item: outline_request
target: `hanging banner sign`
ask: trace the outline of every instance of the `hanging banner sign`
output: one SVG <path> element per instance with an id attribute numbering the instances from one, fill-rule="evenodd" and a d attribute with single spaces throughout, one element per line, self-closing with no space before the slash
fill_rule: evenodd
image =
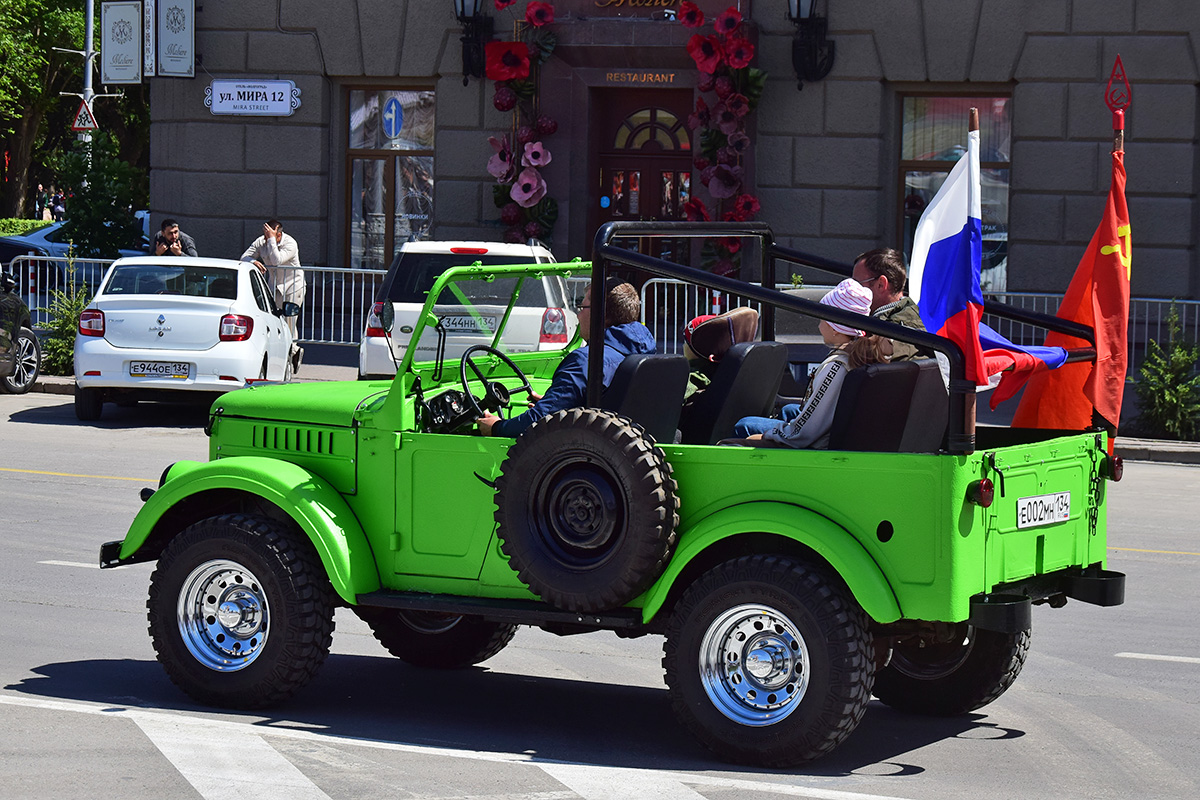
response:
<path id="1" fill-rule="evenodd" d="M 158 7 L 158 24 L 157 28 L 158 46 L 158 75 L 164 77 L 194 77 L 195 55 L 195 5 L 194 0 L 163 0 Z"/>
<path id="2" fill-rule="evenodd" d="M 143 39 L 142 50 L 143 74 L 146 78 L 156 76 L 156 0 L 142 0 L 142 23 Z"/>
<path id="3" fill-rule="evenodd" d="M 206 90 L 204 103 L 214 115 L 281 116 L 289 116 L 301 105 L 299 89 L 292 80 L 245 81 L 214 80 Z"/>
<path id="4" fill-rule="evenodd" d="M 82 100 L 73 121 L 72 128 L 73 131 L 89 131 L 98 129 L 98 125 L 92 111 L 85 100 Z"/>
<path id="5" fill-rule="evenodd" d="M 141 82 L 142 52 L 141 32 L 142 28 L 142 11 L 140 2 L 103 2 L 101 12 L 101 81 L 106 84 L 136 84 Z"/>

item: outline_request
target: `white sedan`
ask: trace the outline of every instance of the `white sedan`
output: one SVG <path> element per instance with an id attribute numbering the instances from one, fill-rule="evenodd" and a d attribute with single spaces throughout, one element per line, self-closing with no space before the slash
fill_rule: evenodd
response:
<path id="1" fill-rule="evenodd" d="M 297 304 L 287 303 L 279 310 L 260 272 L 252 263 L 220 259 L 175 257 L 133 257 L 113 262 L 98 292 L 81 315 L 74 351 L 76 416 L 83 421 L 99 419 L 104 403 L 178 398 L 180 392 L 222 393 L 258 381 L 289 381 L 293 373 L 289 354 L 293 340 L 285 318 L 299 313 Z"/>

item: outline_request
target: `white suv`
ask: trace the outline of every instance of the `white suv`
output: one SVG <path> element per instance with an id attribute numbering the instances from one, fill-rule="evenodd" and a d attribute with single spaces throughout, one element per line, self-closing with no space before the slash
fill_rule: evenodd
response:
<path id="1" fill-rule="evenodd" d="M 457 241 L 421 241 L 405 243 L 390 266 L 368 316 L 359 351 L 359 379 L 389 379 L 395 375 L 396 365 L 411 344 L 410 337 L 429 290 L 438 276 L 450 267 L 474 264 L 495 265 L 556 262 L 552 253 L 542 244 L 532 240 L 527 244 Z M 503 339 L 494 345 L 509 353 L 562 348 L 574 335 L 577 324 L 565 281 L 559 276 L 545 276 L 523 288 L 504 328 Z M 446 332 L 456 334 L 447 342 L 445 358 L 456 358 L 472 344 L 491 344 L 496 326 L 508 308 L 504 304 L 491 309 L 495 315 L 456 314 L 453 297 L 437 308 Z M 437 333 L 429 328 L 417 344 L 417 360 L 432 360 L 436 354 Z M 396 319 L 389 340 L 378 315 L 385 302 L 392 302 Z"/>

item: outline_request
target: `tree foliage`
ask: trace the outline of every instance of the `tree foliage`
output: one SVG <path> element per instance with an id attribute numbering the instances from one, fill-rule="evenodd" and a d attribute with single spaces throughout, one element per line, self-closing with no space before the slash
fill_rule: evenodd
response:
<path id="1" fill-rule="evenodd" d="M 116 258 L 118 249 L 137 247 L 141 240 L 142 228 L 134 213 L 139 171 L 118 157 L 118 146 L 114 137 L 103 132 L 96 132 L 90 143 L 82 143 L 62 160 L 62 174 L 65 184 L 74 187 L 74 196 L 69 200 L 70 212 L 63 229 L 69 241 L 74 242 L 77 257 Z"/>
<path id="2" fill-rule="evenodd" d="M 1141 368 L 1141 374 L 1136 386 L 1140 409 L 1139 422 L 1144 434 L 1152 437 L 1182 440 L 1194 440 L 1200 437 L 1200 346 L 1188 344 L 1183 338 L 1177 308 L 1172 304 L 1168 321 L 1168 343 L 1164 349 L 1157 340 L 1151 340 L 1148 355 Z"/>

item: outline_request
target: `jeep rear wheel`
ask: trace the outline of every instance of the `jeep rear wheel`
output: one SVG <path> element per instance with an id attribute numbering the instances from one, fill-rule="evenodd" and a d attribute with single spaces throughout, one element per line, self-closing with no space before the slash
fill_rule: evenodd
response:
<path id="1" fill-rule="evenodd" d="M 283 702 L 310 681 L 328 654 L 332 638 L 334 594 L 310 542 L 290 526 L 276 520 L 248 515 L 223 515 L 195 523 L 176 536 L 165 549 L 151 578 L 148 613 L 152 643 L 170 679 L 192 698 L 209 705 L 239 708 L 259 708 Z"/>
<path id="2" fill-rule="evenodd" d="M 370 626 L 375 637 L 392 655 L 414 666 L 445 669 L 462 668 L 483 662 L 500 652 L 512 639 L 516 630 L 515 625 L 487 621 L 476 617 L 421 611 L 355 606 L 354 612 Z"/>
<path id="3" fill-rule="evenodd" d="M 867 617 L 844 588 L 832 578 L 804 564 L 786 558 L 760 555 L 732 559 L 704 574 L 688 589 L 672 612 L 662 659 L 673 709 L 683 725 L 719 757 L 741 763 L 770 767 L 784 767 L 816 759 L 834 749 L 857 727 L 870 699 L 873 670 Z"/>
<path id="4" fill-rule="evenodd" d="M 898 710 L 928 715 L 951 716 L 969 712 L 994 701 L 1012 685 L 1022 668 L 1029 650 L 1030 629 L 1014 633 L 1004 633 L 974 628 L 963 622 L 948 642 L 937 642 L 916 637 L 899 641 L 893 646 L 890 662 L 877 675 L 873 694 L 882 702 Z"/>
<path id="5" fill-rule="evenodd" d="M 501 546 L 522 581 L 547 602 L 568 611 L 591 612 L 618 607 L 642 593 L 661 573 L 675 545 L 678 503 L 670 465 L 640 427 L 610 411 L 576 407 L 544 417 L 523 433 L 509 451 L 496 485 L 496 519 Z"/>

